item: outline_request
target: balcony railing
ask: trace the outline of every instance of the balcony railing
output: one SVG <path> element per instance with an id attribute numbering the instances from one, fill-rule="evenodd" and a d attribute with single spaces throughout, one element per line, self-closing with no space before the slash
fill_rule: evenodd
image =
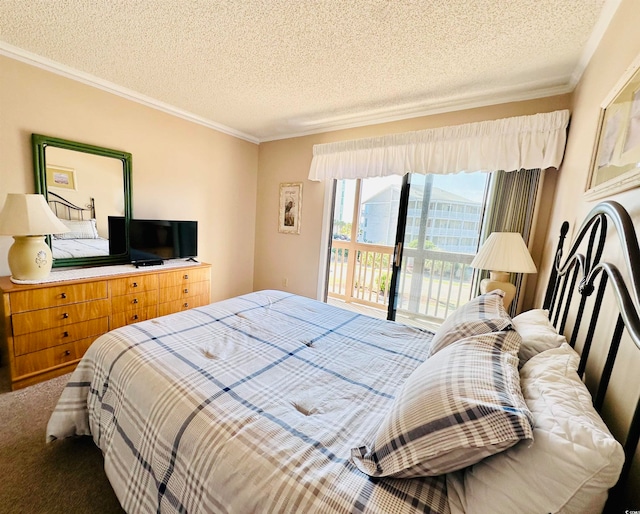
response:
<path id="1" fill-rule="evenodd" d="M 470 299 L 472 289 L 473 269 L 468 266 L 474 255 L 469 254 L 405 248 L 403 252 L 403 261 L 399 276 L 399 283 L 397 312 L 406 317 L 438 323 L 445 319 L 452 311 Z M 387 310 L 389 302 L 389 291 L 392 269 L 393 247 L 334 240 L 332 245 L 328 289 L 328 296 L 340 299 L 348 303 L 356 303 Z"/>
<path id="2" fill-rule="evenodd" d="M 399 276 L 399 289 L 397 311 L 407 316 L 422 318 L 432 321 L 441 322 L 455 309 L 469 300 L 471 296 L 473 275 L 473 269 L 469 265 L 473 258 L 472 254 L 405 248 L 403 252 L 403 261 Z"/>
<path id="3" fill-rule="evenodd" d="M 355 301 L 373 307 L 385 309 L 388 305 L 388 293 L 392 269 L 393 247 L 334 240 L 332 246 L 329 279 L 328 295 L 349 302 Z"/>

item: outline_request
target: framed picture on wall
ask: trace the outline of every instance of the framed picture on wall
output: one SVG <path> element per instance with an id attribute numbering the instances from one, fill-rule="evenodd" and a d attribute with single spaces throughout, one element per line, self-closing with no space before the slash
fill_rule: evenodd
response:
<path id="1" fill-rule="evenodd" d="M 640 55 L 605 99 L 601 107 L 598 134 L 591 163 L 591 170 L 585 196 L 587 200 L 596 199 L 633 188 L 640 185 Z"/>
<path id="2" fill-rule="evenodd" d="M 75 171 L 74 169 L 59 166 L 47 165 L 46 169 L 47 181 L 47 186 L 52 187 L 77 190 L 77 185 Z"/>
<path id="3" fill-rule="evenodd" d="M 300 234 L 300 228 L 301 209 L 302 195 L 302 182 L 296 183 L 281 183 L 279 195 L 279 209 L 278 228 L 279 232 L 293 234 Z"/>

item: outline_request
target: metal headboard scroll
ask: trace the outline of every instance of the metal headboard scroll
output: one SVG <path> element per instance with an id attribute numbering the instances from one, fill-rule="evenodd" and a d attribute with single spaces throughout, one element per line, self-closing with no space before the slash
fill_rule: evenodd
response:
<path id="1" fill-rule="evenodd" d="M 66 217 L 62 219 L 70 220 L 75 219 L 80 220 L 84 220 L 84 212 L 88 210 L 91 218 L 95 218 L 95 201 L 93 197 L 91 197 L 89 203 L 84 207 L 77 206 L 63 197 L 50 191 L 48 193 L 48 202 L 52 210 L 53 210 L 57 217 L 60 217 L 60 209 L 64 213 Z M 76 218 L 72 217 L 72 213 L 75 214 Z"/>
<path id="2" fill-rule="evenodd" d="M 593 402 L 596 410 L 601 411 L 624 330 L 640 350 L 640 250 L 634 225 L 627 211 L 618 202 L 606 201 L 594 207 L 583 222 L 567 254 L 563 256 L 563 247 L 569 225 L 566 221 L 562 226 L 555 260 L 542 308 L 549 309 L 549 318 L 560 333 L 565 333 L 568 314 L 573 300 L 577 295 L 579 302 L 569 343 L 573 347 L 576 343 L 585 311 L 587 299 L 596 293 L 586 336 L 583 343 L 578 373 L 583 376 L 596 329 L 605 291 L 609 282 L 618 307 L 619 314 Z M 610 492 L 606 510 L 614 509 L 614 502 L 621 500 L 621 492 L 627 480 L 640 436 L 640 401 L 638 401 L 623 445 L 626 459 L 618 484 Z M 605 245 L 609 221 L 613 226 L 617 234 L 624 263 L 626 282 L 617 266 L 601 260 Z M 578 251 L 588 239 L 585 254 Z M 572 294 L 577 288 L 578 295 Z"/>

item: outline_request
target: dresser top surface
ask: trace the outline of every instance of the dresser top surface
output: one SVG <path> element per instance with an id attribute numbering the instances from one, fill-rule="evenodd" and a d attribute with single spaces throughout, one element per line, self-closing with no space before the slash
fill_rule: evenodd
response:
<path id="1" fill-rule="evenodd" d="M 36 283 L 14 283 L 9 276 L 0 276 L 0 291 L 6 293 L 60 286 L 105 280 L 149 273 L 165 273 L 178 271 L 182 269 L 204 268 L 210 268 L 211 264 L 180 261 L 176 263 L 172 262 L 169 264 L 136 268 L 132 265 L 105 266 L 89 268 L 67 269 L 59 269 L 52 271 L 46 280 Z"/>

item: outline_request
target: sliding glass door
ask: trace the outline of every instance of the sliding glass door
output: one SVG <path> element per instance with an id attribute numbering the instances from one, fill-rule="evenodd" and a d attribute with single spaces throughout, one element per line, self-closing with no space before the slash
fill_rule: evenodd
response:
<path id="1" fill-rule="evenodd" d="M 480 236 L 489 174 L 485 173 L 447 175 L 413 175 L 407 177 L 404 195 L 399 208 L 401 215 L 398 226 L 395 265 L 393 271 L 392 300 L 389 304 L 389 319 L 427 325 L 438 324 L 460 305 L 466 303 L 472 296 L 473 269 L 469 265 L 477 250 Z"/>
<path id="2" fill-rule="evenodd" d="M 360 180 L 342 180 L 337 182 L 335 191 L 333 225 L 327 292 L 328 298 L 380 310 L 386 317 L 392 268 L 392 259 L 398 221 L 398 212 L 397 208 L 402 188 L 402 176 L 389 177 Z"/>
<path id="3" fill-rule="evenodd" d="M 333 230 L 327 288 L 327 299 L 378 310 L 380 316 L 416 324 L 439 323 L 450 311 L 470 298 L 473 270 L 467 266 L 477 251 L 488 173 L 449 175 L 418 175 L 337 181 L 334 202 Z"/>

